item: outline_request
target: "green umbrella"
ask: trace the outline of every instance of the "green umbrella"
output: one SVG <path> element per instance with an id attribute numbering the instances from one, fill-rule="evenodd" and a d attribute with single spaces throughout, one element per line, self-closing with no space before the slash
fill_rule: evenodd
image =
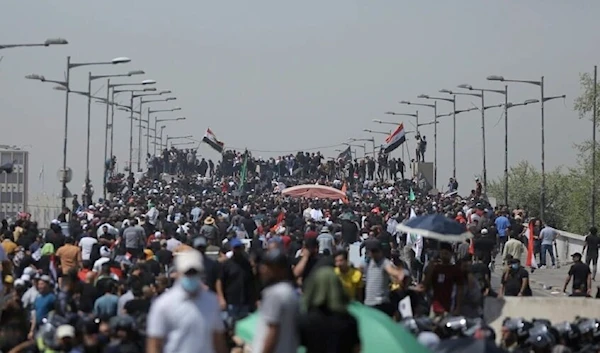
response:
<path id="1" fill-rule="evenodd" d="M 383 313 L 377 310 L 355 302 L 349 305 L 349 312 L 358 320 L 359 332 L 362 344 L 362 353 L 429 353 L 429 351 L 419 343 L 413 336 L 397 323 Z M 236 334 L 246 342 L 251 342 L 257 325 L 257 315 L 256 313 L 242 320 L 237 322 L 235 329 Z M 304 352 L 304 349 L 299 349 L 298 352 Z"/>

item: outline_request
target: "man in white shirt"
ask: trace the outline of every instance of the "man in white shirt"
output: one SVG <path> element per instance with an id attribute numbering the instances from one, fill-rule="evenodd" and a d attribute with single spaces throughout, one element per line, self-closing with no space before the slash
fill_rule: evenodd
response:
<path id="1" fill-rule="evenodd" d="M 201 279 L 201 275 L 204 270 L 202 254 L 195 250 L 189 250 L 178 254 L 175 258 L 175 266 L 178 278 L 172 289 L 159 296 L 153 303 L 148 316 L 146 348 L 146 353 L 176 353 L 185 352 L 208 353 L 227 353 L 228 349 L 225 337 L 225 330 L 216 294 L 207 290 Z"/>
<path id="2" fill-rule="evenodd" d="M 84 261 L 86 261 L 90 259 L 92 248 L 94 244 L 98 243 L 98 240 L 89 233 L 85 233 L 85 234 L 81 239 L 78 244 L 81 249 L 82 259 Z"/>

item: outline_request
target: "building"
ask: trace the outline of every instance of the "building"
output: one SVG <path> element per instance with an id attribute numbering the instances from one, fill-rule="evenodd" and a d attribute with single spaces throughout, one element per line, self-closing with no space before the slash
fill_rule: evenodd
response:
<path id="1" fill-rule="evenodd" d="M 0 165 L 5 165 L 13 163 L 13 169 L 11 173 L 0 172 L 0 219 L 16 218 L 17 213 L 23 211 L 27 210 L 28 189 L 29 159 L 28 151 L 21 150 L 19 147 L 0 145 Z"/>

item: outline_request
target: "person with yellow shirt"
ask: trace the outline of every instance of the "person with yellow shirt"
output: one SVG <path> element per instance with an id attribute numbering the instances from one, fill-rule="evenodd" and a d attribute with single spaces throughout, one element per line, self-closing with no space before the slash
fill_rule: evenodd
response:
<path id="1" fill-rule="evenodd" d="M 344 289 L 352 300 L 362 301 L 364 284 L 362 278 L 362 272 L 351 265 L 348 260 L 348 252 L 343 250 L 335 253 L 335 274 L 339 277 Z"/>

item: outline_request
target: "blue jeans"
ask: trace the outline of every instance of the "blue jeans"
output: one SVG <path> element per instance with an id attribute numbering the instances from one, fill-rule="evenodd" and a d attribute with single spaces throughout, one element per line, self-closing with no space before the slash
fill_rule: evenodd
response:
<path id="1" fill-rule="evenodd" d="M 541 247 L 540 262 L 542 266 L 546 265 L 546 252 L 548 252 L 550 256 L 552 263 L 553 266 L 555 266 L 555 259 L 553 251 L 553 248 L 552 244 L 542 244 Z"/>

